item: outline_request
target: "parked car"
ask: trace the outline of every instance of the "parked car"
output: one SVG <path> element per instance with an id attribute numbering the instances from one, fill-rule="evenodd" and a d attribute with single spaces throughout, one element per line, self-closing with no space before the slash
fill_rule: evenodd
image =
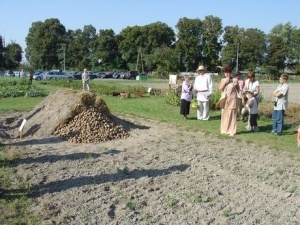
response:
<path id="1" fill-rule="evenodd" d="M 4 76 L 7 77 L 14 77 L 14 72 L 12 70 L 9 70 L 5 71 L 5 72 Z"/>
<path id="2" fill-rule="evenodd" d="M 91 80 L 94 79 L 98 78 L 96 74 L 94 72 L 90 71 L 88 71 L 89 75 Z"/>
<path id="3" fill-rule="evenodd" d="M 123 79 L 134 79 L 135 80 L 138 74 L 138 71 L 129 71 L 125 73 Z"/>
<path id="4" fill-rule="evenodd" d="M 127 72 L 121 72 L 120 75 L 119 79 L 125 79 L 125 76 Z"/>
<path id="5" fill-rule="evenodd" d="M 43 76 L 44 72 L 42 71 L 38 71 L 40 72 L 35 72 L 33 76 L 33 79 L 38 81 L 43 79 Z"/>
<path id="6" fill-rule="evenodd" d="M 117 79 L 121 78 L 120 77 L 120 74 L 122 73 L 119 72 L 114 72 L 112 76 L 112 78 Z"/>
<path id="7" fill-rule="evenodd" d="M 74 80 L 81 80 L 82 78 L 82 72 L 81 71 L 73 73 Z"/>
<path id="8" fill-rule="evenodd" d="M 113 73 L 109 72 L 99 72 L 95 74 L 98 76 L 96 77 L 103 79 L 113 78 Z"/>
<path id="9" fill-rule="evenodd" d="M 45 73 L 43 77 L 43 79 L 47 80 L 56 79 L 74 79 L 73 75 L 62 73 L 64 72 L 55 71 L 51 71 L 46 73 Z"/>
<path id="10" fill-rule="evenodd" d="M 82 78 L 82 71 L 78 72 L 73 73 L 73 75 L 72 75 L 75 81 L 76 80 L 81 80 Z M 88 71 L 89 75 L 91 80 L 97 78 L 98 78 L 96 74 L 90 71 Z"/>

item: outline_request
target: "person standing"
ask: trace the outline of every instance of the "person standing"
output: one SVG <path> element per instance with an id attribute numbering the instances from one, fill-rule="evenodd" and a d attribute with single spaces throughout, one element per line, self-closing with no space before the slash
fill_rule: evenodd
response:
<path id="1" fill-rule="evenodd" d="M 198 74 L 196 78 L 195 77 L 194 89 L 196 93 L 197 99 L 197 119 L 207 121 L 209 118 L 209 100 L 211 95 L 213 91 L 213 86 L 212 79 L 210 74 L 206 73 L 204 65 L 200 65 L 197 70 Z"/>
<path id="2" fill-rule="evenodd" d="M 243 120 L 243 116 L 241 112 L 243 107 L 244 92 L 243 92 L 245 84 L 245 82 L 243 78 L 242 77 L 242 73 L 241 75 L 240 71 L 236 71 L 235 74 L 235 76 L 237 79 L 239 87 L 239 91 L 240 90 L 238 94 L 238 101 L 237 116 L 242 118 L 240 119 Z"/>
<path id="3" fill-rule="evenodd" d="M 260 86 L 260 82 L 257 80 L 256 80 L 254 71 L 253 70 L 249 70 L 247 78 L 245 82 L 244 88 L 244 92 L 248 90 L 253 92 L 254 94 L 254 96 L 257 102 L 258 105 L 259 103 Z M 242 103 L 245 104 L 245 101 Z"/>
<path id="4" fill-rule="evenodd" d="M 32 85 L 32 83 L 34 72 L 35 71 L 31 70 L 29 72 L 29 84 Z"/>
<path id="5" fill-rule="evenodd" d="M 20 77 L 22 78 L 24 74 L 24 73 L 23 69 L 22 69 L 19 74 Z"/>
<path id="6" fill-rule="evenodd" d="M 222 93 L 221 94 L 221 99 L 226 97 L 226 100 L 225 105 L 223 109 L 221 109 L 221 124 L 220 128 L 221 134 L 230 134 L 228 135 L 233 136 L 236 134 L 237 130 L 237 103 L 238 99 L 239 87 L 238 82 L 236 78 L 232 78 L 231 75 L 232 69 L 229 67 L 225 67 L 224 70 L 224 74 L 225 78 L 222 79 L 219 85 L 219 89 Z"/>
<path id="7" fill-rule="evenodd" d="M 283 128 L 284 124 L 284 115 L 286 108 L 287 110 L 288 102 L 288 97 L 289 87 L 287 83 L 288 78 L 288 74 L 282 74 L 279 79 L 280 84 L 279 85 L 273 93 L 273 97 L 275 97 L 273 113 L 272 114 L 272 122 L 273 120 L 272 129 L 272 133 L 276 135 L 281 135 L 282 133 Z"/>
<path id="8" fill-rule="evenodd" d="M 84 69 L 83 73 L 82 74 L 83 89 L 83 91 L 89 91 L 89 78 L 90 80 L 89 74 L 87 70 L 88 69 Z"/>
<path id="9" fill-rule="evenodd" d="M 252 91 L 248 91 L 246 92 L 248 100 L 245 106 L 248 108 L 249 114 L 249 129 L 247 130 L 255 131 L 259 131 L 258 124 L 257 125 L 258 113 L 258 108 L 256 99 L 254 97 L 254 93 Z"/>
<path id="10" fill-rule="evenodd" d="M 181 97 L 180 114 L 183 115 L 184 119 L 188 119 L 188 117 L 190 109 L 190 105 L 192 98 L 192 91 L 193 87 L 189 80 L 189 76 L 185 75 L 183 78 L 182 88 Z"/>
<path id="11" fill-rule="evenodd" d="M 253 70 L 249 70 L 248 74 L 247 79 L 245 82 L 244 90 L 244 94 L 247 91 L 252 91 L 257 102 L 257 106 L 259 104 L 259 100 L 260 86 L 260 82 L 257 80 L 256 80 L 254 71 Z M 250 126 L 250 124 L 249 117 L 248 117 L 246 129 L 251 129 Z M 245 102 L 245 98 L 242 103 L 244 106 Z M 244 117 L 244 115 L 242 116 Z M 244 118 L 243 119 L 244 122 Z"/>

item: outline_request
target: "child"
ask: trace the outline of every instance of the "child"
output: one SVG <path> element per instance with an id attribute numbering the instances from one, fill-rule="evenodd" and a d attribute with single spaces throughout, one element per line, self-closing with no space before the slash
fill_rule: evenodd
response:
<path id="1" fill-rule="evenodd" d="M 300 125 L 299 125 L 297 137 L 298 147 L 300 147 Z"/>
<path id="2" fill-rule="evenodd" d="M 258 107 L 257 102 L 254 96 L 254 94 L 253 92 L 248 90 L 249 91 L 246 91 L 247 96 L 248 100 L 246 104 L 247 109 L 248 107 L 249 115 L 249 124 L 247 128 L 248 130 L 255 131 L 259 131 L 258 124 L 257 126 L 258 112 Z"/>

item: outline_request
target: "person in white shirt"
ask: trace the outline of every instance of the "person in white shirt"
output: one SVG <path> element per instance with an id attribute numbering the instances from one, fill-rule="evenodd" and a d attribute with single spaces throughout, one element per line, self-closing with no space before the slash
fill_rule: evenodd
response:
<path id="1" fill-rule="evenodd" d="M 83 91 L 89 91 L 89 78 L 90 80 L 89 74 L 87 70 L 88 69 L 84 69 L 83 73 L 82 74 L 83 89 Z"/>
<path id="2" fill-rule="evenodd" d="M 244 88 L 244 92 L 248 90 L 252 91 L 254 94 L 254 96 L 257 102 L 257 104 L 259 104 L 259 100 L 260 86 L 260 82 L 257 80 L 256 80 L 254 71 L 253 70 L 249 70 L 248 74 L 248 78 L 245 82 Z"/>
<path id="3" fill-rule="evenodd" d="M 242 118 L 240 118 L 240 120 L 244 121 L 244 115 L 241 113 L 243 108 L 243 102 L 244 94 L 243 92 L 245 84 L 245 80 L 243 78 L 241 73 L 239 72 L 241 71 L 236 71 L 235 74 L 235 78 L 237 79 L 239 87 L 238 99 L 237 112 L 237 116 Z"/>
<path id="4" fill-rule="evenodd" d="M 209 118 L 209 101 L 210 97 L 213 92 L 213 86 L 212 79 L 210 74 L 206 73 L 205 67 L 202 65 L 200 65 L 197 70 L 198 74 L 199 74 L 195 79 L 194 85 L 194 89 L 196 93 L 197 99 L 197 119 L 207 121 Z"/>
<path id="5" fill-rule="evenodd" d="M 288 99 L 289 87 L 287 83 L 288 78 L 288 74 L 281 74 L 280 78 L 279 79 L 280 84 L 279 85 L 273 93 L 273 97 L 275 98 L 274 105 L 274 107 L 272 115 L 272 122 L 273 120 L 272 129 L 272 133 L 276 135 L 281 135 L 283 130 L 284 124 L 284 118 L 285 110 L 287 110 L 288 104 Z"/>
<path id="6" fill-rule="evenodd" d="M 253 70 L 249 70 L 248 75 L 248 79 L 246 79 L 244 88 L 244 92 L 248 91 L 252 91 L 254 95 L 254 97 L 257 103 L 258 106 L 259 104 L 259 100 L 260 86 L 260 82 L 255 78 L 255 74 Z M 248 116 L 248 123 L 246 127 L 249 131 L 250 128 L 250 125 L 249 118 Z M 243 97 L 242 102 L 243 106 L 245 104 L 245 100 Z"/>

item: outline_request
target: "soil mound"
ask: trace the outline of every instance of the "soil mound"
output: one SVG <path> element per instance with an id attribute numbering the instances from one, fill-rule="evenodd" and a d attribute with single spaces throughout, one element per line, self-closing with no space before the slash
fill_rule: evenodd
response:
<path id="1" fill-rule="evenodd" d="M 70 142 L 79 143 L 91 143 L 102 142 L 116 139 L 125 138 L 129 136 L 123 127 L 115 122 L 104 100 L 97 98 L 95 94 L 90 92 L 81 92 L 70 89 L 61 89 L 56 92 L 51 94 L 47 97 L 30 112 L 25 118 L 27 121 L 23 130 L 23 137 L 35 137 L 37 138 L 55 135 L 62 137 Z"/>

